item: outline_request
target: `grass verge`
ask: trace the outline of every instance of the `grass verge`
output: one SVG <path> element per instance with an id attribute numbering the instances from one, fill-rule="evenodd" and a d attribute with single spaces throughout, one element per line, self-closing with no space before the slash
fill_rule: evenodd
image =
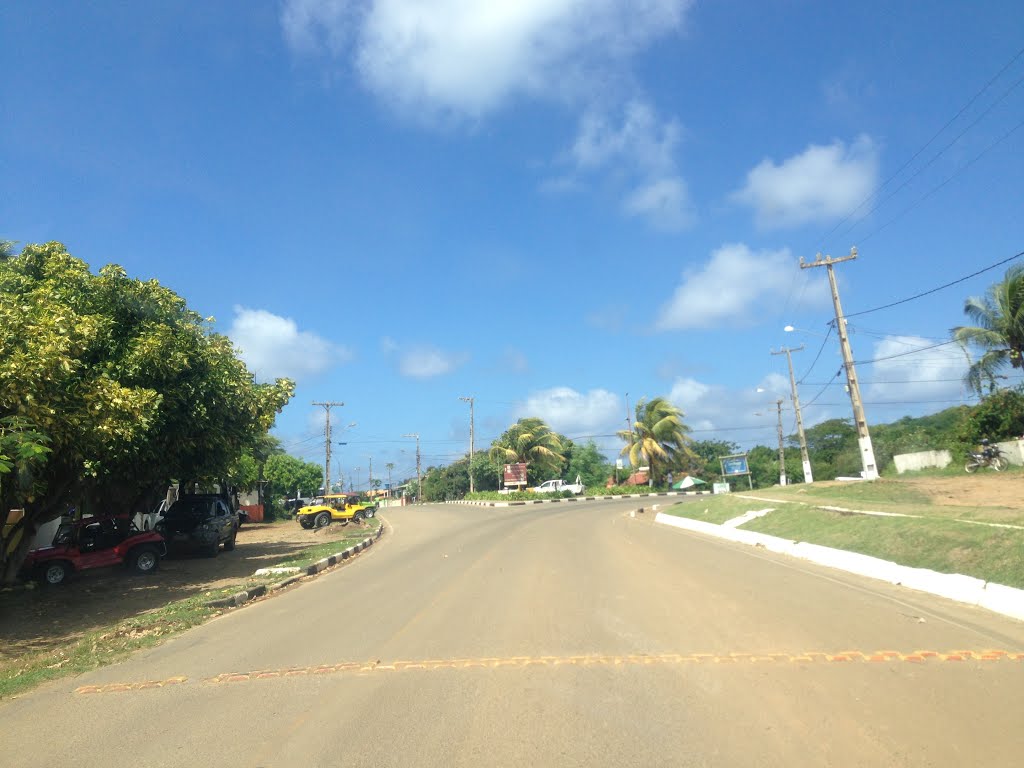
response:
<path id="1" fill-rule="evenodd" d="M 155 646 L 222 613 L 227 609 L 206 607 L 208 601 L 229 596 L 250 587 L 279 581 L 282 576 L 245 578 L 234 585 L 201 593 L 134 616 L 69 640 L 60 649 L 24 654 L 16 658 L 0 659 L 0 699 L 15 696 L 45 682 L 81 673 L 119 661 L 138 650 Z M 375 533 L 382 523 L 375 518 L 366 528 L 353 529 L 352 535 L 309 547 L 298 556 L 273 565 L 280 566 L 305 566 L 343 550 Z"/>
<path id="2" fill-rule="evenodd" d="M 760 502 L 728 495 L 707 496 L 695 501 L 674 504 L 663 511 L 667 514 L 698 520 L 714 524 L 720 524 L 751 511 L 770 507 L 777 508 L 784 503 Z"/>
<path id="3" fill-rule="evenodd" d="M 840 513 L 787 504 L 775 512 L 744 525 L 743 529 L 865 554 L 912 567 L 926 568 L 945 573 L 958 573 L 1014 587 L 1024 588 L 1024 531 L 962 524 L 954 520 L 877 517 Z"/>

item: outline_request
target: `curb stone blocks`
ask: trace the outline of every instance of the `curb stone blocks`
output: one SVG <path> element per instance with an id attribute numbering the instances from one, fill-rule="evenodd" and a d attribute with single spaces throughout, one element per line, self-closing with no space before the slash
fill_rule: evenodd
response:
<path id="1" fill-rule="evenodd" d="M 303 577 L 316 575 L 330 567 L 349 559 L 361 551 L 370 547 L 375 540 L 380 538 L 384 528 L 383 523 L 377 530 L 376 534 L 372 534 L 360 542 L 341 552 L 333 554 L 314 563 L 307 567 L 303 573 L 301 569 L 295 568 L 298 573 L 278 582 L 269 585 L 258 585 L 222 598 L 208 601 L 203 604 L 207 607 L 237 607 L 253 599 L 300 581 Z M 264 575 L 268 572 L 272 573 L 274 569 L 260 569 L 253 575 Z"/>

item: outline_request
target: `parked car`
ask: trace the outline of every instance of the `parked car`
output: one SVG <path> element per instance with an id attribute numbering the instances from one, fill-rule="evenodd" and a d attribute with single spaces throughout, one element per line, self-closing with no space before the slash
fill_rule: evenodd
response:
<path id="1" fill-rule="evenodd" d="M 377 510 L 377 504 L 361 498 L 356 494 L 330 494 L 313 498 L 308 505 L 304 506 L 297 511 L 296 518 L 302 527 L 308 529 L 325 527 L 336 521 L 344 526 L 349 522 L 374 517 Z"/>
<path id="2" fill-rule="evenodd" d="M 585 489 L 580 477 L 577 475 L 575 483 L 568 483 L 560 479 L 554 479 L 543 482 L 541 485 L 530 489 L 537 493 L 561 493 L 567 491 L 573 494 L 578 495 L 583 493 Z"/>
<path id="3" fill-rule="evenodd" d="M 222 543 L 225 551 L 234 551 L 240 518 L 227 497 L 217 494 L 194 494 L 181 497 L 171 505 L 155 529 L 163 535 L 171 549 L 195 550 L 211 557 L 217 557 Z"/>
<path id="4" fill-rule="evenodd" d="M 140 531 L 127 516 L 91 516 L 75 521 L 69 519 L 60 523 L 51 545 L 30 551 L 23 564 L 22 571 L 26 576 L 38 578 L 42 583 L 54 585 L 66 582 L 73 573 L 95 568 L 124 564 L 138 573 L 151 573 L 158 568 L 160 559 L 167 551 L 163 537 L 153 531 Z"/>

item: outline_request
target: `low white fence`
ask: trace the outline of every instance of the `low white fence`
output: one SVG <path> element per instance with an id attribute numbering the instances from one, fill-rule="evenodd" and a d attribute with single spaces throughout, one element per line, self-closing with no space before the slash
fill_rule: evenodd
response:
<path id="1" fill-rule="evenodd" d="M 936 467 L 943 468 L 952 463 L 953 458 L 948 450 L 941 450 L 937 451 L 924 451 L 892 456 L 898 473 Z M 1024 466 L 1024 440 L 1013 440 L 995 443 L 1011 465 Z"/>

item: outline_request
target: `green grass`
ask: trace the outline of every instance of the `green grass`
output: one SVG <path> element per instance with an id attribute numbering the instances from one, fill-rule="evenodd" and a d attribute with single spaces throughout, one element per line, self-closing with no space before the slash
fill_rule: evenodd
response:
<path id="1" fill-rule="evenodd" d="M 865 554 L 910 566 L 926 568 L 945 573 L 959 573 L 1024 589 L 1024 531 L 963 524 L 949 519 L 917 519 L 877 517 L 830 512 L 813 508 L 787 505 L 777 511 L 744 525 L 743 529 Z"/>
<path id="2" fill-rule="evenodd" d="M 720 524 L 754 510 L 764 509 L 769 507 L 778 508 L 779 504 L 739 498 L 729 494 L 702 497 L 694 501 L 679 503 L 673 505 L 664 510 L 665 513 L 715 524 Z"/>
<path id="3" fill-rule="evenodd" d="M 17 695 L 45 682 L 70 675 L 74 675 L 116 662 L 135 651 L 162 643 L 166 639 L 200 624 L 226 610 L 207 607 L 206 602 L 231 595 L 249 587 L 279 581 L 282 576 L 248 577 L 231 586 L 204 592 L 137 615 L 79 637 L 72 635 L 59 649 L 23 654 L 16 658 L 0 659 L 0 699 Z M 345 549 L 375 533 L 381 522 L 374 518 L 366 528 L 353 529 L 352 535 L 309 547 L 290 560 L 274 565 L 289 565 L 306 566 Z"/>
<path id="4" fill-rule="evenodd" d="M 352 533 L 325 543 L 314 545 L 303 550 L 298 555 L 267 567 L 305 567 L 331 555 L 336 554 L 356 544 L 371 535 L 375 535 L 380 523 L 375 520 L 371 525 L 365 528 L 353 529 Z"/>
<path id="5" fill-rule="evenodd" d="M 113 663 L 140 649 L 154 646 L 220 613 L 221 609 L 208 608 L 203 604 L 207 601 L 232 594 L 240 590 L 238 586 L 212 591 L 171 603 L 159 609 L 147 612 L 71 640 L 59 649 L 27 654 L 0 665 L 0 699 L 16 695 L 47 681 L 83 672 Z"/>

